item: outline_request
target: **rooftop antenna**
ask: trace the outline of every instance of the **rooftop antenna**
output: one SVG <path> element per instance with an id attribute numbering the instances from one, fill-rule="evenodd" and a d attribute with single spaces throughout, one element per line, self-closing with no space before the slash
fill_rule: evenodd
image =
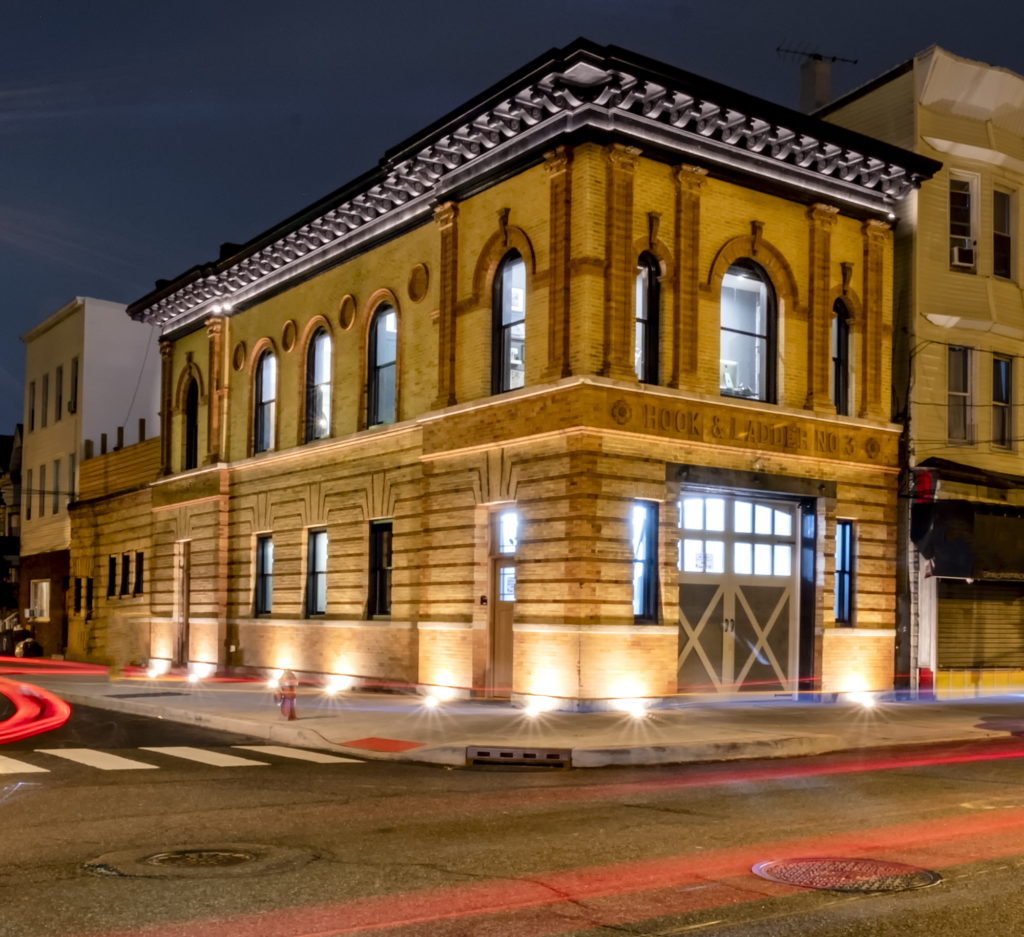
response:
<path id="1" fill-rule="evenodd" d="M 829 102 L 831 98 L 831 68 L 833 63 L 840 62 L 851 64 L 858 64 L 858 60 L 823 53 L 804 48 L 795 48 L 779 45 L 776 50 L 779 55 L 797 56 L 802 58 L 801 73 L 800 110 L 806 113 L 813 113 Z"/>

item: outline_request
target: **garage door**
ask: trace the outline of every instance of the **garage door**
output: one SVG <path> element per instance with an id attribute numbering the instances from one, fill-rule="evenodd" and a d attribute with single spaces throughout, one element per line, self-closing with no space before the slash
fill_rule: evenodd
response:
<path id="1" fill-rule="evenodd" d="M 958 580 L 939 580 L 937 587 L 938 608 L 937 649 L 937 666 L 941 669 L 980 668 L 1024 668 L 1024 583 L 965 582 Z"/>

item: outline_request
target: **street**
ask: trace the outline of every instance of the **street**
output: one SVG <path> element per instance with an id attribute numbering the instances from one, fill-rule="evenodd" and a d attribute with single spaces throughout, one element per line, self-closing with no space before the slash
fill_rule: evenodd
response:
<path id="1" fill-rule="evenodd" d="M 600 770 L 445 769 L 379 762 L 297 760 L 318 754 L 277 748 L 223 733 L 79 707 L 63 729 L 3 747 L 0 756 L 23 766 L 0 774 L 0 806 L 4 846 L 0 873 L 0 935 L 7 937 L 144 934 L 207 937 L 325 937 L 336 934 L 467 935 L 818 935 L 1019 934 L 1024 803 L 1015 740 L 736 764 Z M 756 877 L 750 870 L 758 862 L 796 857 L 858 858 L 910 864 L 942 875 L 938 885 L 878 894 L 800 888 Z M 148 767 L 104 766 L 103 754 Z M 60 751 L 100 753 L 69 761 Z"/>

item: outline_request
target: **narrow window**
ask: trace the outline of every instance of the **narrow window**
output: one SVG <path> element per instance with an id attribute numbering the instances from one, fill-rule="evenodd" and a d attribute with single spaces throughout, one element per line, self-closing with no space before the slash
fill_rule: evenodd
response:
<path id="1" fill-rule="evenodd" d="M 500 393 L 523 387 L 525 382 L 525 355 L 526 265 L 518 251 L 511 251 L 503 259 L 496 274 L 494 283 L 492 342 L 492 393 Z"/>
<path id="2" fill-rule="evenodd" d="M 996 446 L 1007 448 L 1011 447 L 1012 437 L 1012 359 L 1002 356 L 994 356 L 992 378 L 992 443 Z"/>
<path id="3" fill-rule="evenodd" d="M 51 584 L 50 579 L 30 580 L 30 605 L 35 619 L 50 620 L 50 590 Z"/>
<path id="4" fill-rule="evenodd" d="M 309 345 L 306 366 L 306 415 L 305 438 L 306 442 L 326 438 L 330 435 L 331 405 L 331 367 L 332 349 L 330 337 L 323 329 L 317 331 Z"/>
<path id="5" fill-rule="evenodd" d="M 130 553 L 123 553 L 121 557 L 121 569 L 119 595 L 124 596 L 129 595 L 130 571 Z"/>
<path id="6" fill-rule="evenodd" d="M 69 390 L 68 412 L 73 414 L 77 411 L 78 399 L 79 365 L 79 360 L 77 356 L 71 359 Z"/>
<path id="7" fill-rule="evenodd" d="M 61 459 L 56 459 L 53 463 L 53 478 L 51 496 L 51 513 L 55 514 L 59 513 L 61 506 L 61 495 L 60 491 L 61 473 Z"/>
<path id="8" fill-rule="evenodd" d="M 36 406 L 36 384 L 34 380 L 29 383 L 28 402 L 28 429 L 31 433 L 35 428 Z"/>
<path id="9" fill-rule="evenodd" d="M 720 394 L 772 402 L 775 398 L 775 300 L 769 279 L 760 266 L 749 260 L 742 260 L 731 266 L 723 278 L 721 293 L 720 350 Z"/>
<path id="10" fill-rule="evenodd" d="M 951 268 L 965 272 L 975 272 L 974 202 L 972 178 L 951 176 L 949 187 L 949 214 L 950 260 Z"/>
<path id="11" fill-rule="evenodd" d="M 44 374 L 42 378 L 41 391 L 40 423 L 42 428 L 47 426 L 49 403 L 49 374 Z"/>
<path id="12" fill-rule="evenodd" d="M 63 366 L 57 366 L 55 372 L 54 401 L 54 422 L 60 421 L 62 417 L 63 405 Z"/>
<path id="13" fill-rule="evenodd" d="M 274 555 L 272 538 L 268 535 L 260 535 L 256 541 L 254 608 L 254 615 L 265 615 L 271 613 L 273 598 L 273 565 Z"/>
<path id="14" fill-rule="evenodd" d="M 45 515 L 47 490 L 46 471 L 46 466 L 42 464 L 39 468 L 39 480 L 37 492 L 37 507 L 38 515 L 41 519 Z"/>
<path id="15" fill-rule="evenodd" d="M 73 602 L 73 609 L 75 613 L 81 613 L 82 609 L 83 588 L 83 582 L 81 577 L 74 577 Z"/>
<path id="16" fill-rule="evenodd" d="M 107 588 L 107 598 L 113 597 L 116 593 L 117 565 L 117 558 L 114 556 L 108 556 L 108 563 Z"/>
<path id="17" fill-rule="evenodd" d="M 257 363 L 255 377 L 254 397 L 255 401 L 254 412 L 254 454 L 271 450 L 274 446 L 276 390 L 276 358 L 269 350 L 263 352 Z"/>
<path id="18" fill-rule="evenodd" d="M 197 469 L 199 445 L 198 441 L 199 429 L 199 390 L 198 383 L 193 377 L 189 382 L 185 397 L 185 410 L 183 470 Z"/>
<path id="19" fill-rule="evenodd" d="M 832 401 L 838 415 L 849 415 L 849 371 L 850 367 L 849 344 L 850 328 L 848 311 L 842 301 L 837 300 L 833 307 L 831 338 L 831 385 Z"/>
<path id="20" fill-rule="evenodd" d="M 74 500 L 77 489 L 77 481 L 76 477 L 77 471 L 77 459 L 75 453 L 70 453 L 68 457 L 68 480 L 67 493 L 70 501 Z"/>
<path id="21" fill-rule="evenodd" d="M 1012 263 L 1013 248 L 1012 237 L 1012 196 L 1006 192 L 994 190 L 993 195 L 993 272 L 995 276 L 1011 278 L 1013 274 Z"/>
<path id="22" fill-rule="evenodd" d="M 636 621 L 654 622 L 658 620 L 658 588 L 657 565 L 658 509 L 656 503 L 638 500 L 631 505 L 631 534 L 633 557 L 633 612 Z"/>
<path id="23" fill-rule="evenodd" d="M 948 375 L 947 379 L 948 415 L 948 438 L 951 442 L 970 443 L 970 370 L 969 365 L 970 349 L 958 346 L 949 346 L 948 351 Z"/>
<path id="24" fill-rule="evenodd" d="M 144 577 L 144 553 L 141 551 L 135 551 L 133 595 L 140 595 L 143 593 Z"/>
<path id="25" fill-rule="evenodd" d="M 376 311 L 370 327 L 368 369 L 368 410 L 367 421 L 370 426 L 395 422 L 396 414 L 397 312 L 389 305 L 383 303 Z"/>
<path id="26" fill-rule="evenodd" d="M 23 498 L 25 509 L 25 520 L 31 520 L 32 516 L 32 499 L 34 494 L 33 487 L 33 469 L 28 469 L 26 473 L 26 487 Z"/>
<path id="27" fill-rule="evenodd" d="M 94 608 L 94 581 L 92 577 L 87 577 L 85 587 L 85 611 L 87 616 L 90 616 Z"/>
<path id="28" fill-rule="evenodd" d="M 639 258 L 635 283 L 635 318 L 634 363 L 638 380 L 643 383 L 657 384 L 659 376 L 660 300 L 658 277 L 659 267 L 655 258 L 646 251 Z"/>
<path id="29" fill-rule="evenodd" d="M 852 594 L 854 567 L 853 544 L 853 522 L 848 520 L 837 520 L 836 525 L 834 601 L 834 619 L 837 624 L 846 625 L 852 624 Z"/>
<path id="30" fill-rule="evenodd" d="M 392 547 L 392 523 L 388 521 L 377 521 L 370 524 L 370 552 L 368 611 L 369 617 L 390 615 L 391 611 Z"/>
<path id="31" fill-rule="evenodd" d="M 307 558 L 306 616 L 321 615 L 326 612 L 327 573 L 327 534 L 325 530 L 311 530 L 308 535 Z"/>

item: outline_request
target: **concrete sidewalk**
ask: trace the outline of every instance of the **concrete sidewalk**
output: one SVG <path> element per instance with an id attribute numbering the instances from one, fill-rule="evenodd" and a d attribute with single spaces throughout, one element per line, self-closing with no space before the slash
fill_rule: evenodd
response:
<path id="1" fill-rule="evenodd" d="M 300 687 L 295 722 L 282 719 L 265 684 L 206 681 L 194 685 L 182 680 L 112 679 L 97 675 L 30 673 L 17 678 L 45 687 L 75 705 L 91 706 L 225 730 L 283 744 L 327 750 L 358 757 L 457 766 L 467 765 L 467 751 L 497 763 L 533 763 L 556 757 L 575 767 L 666 764 L 800 756 L 855 749 L 962 741 L 1024 735 L 1024 697 L 996 697 L 950 702 L 880 701 L 871 709 L 851 702 L 679 703 L 676 708 L 654 709 L 641 718 L 617 712 L 527 714 L 505 702 L 457 699 L 429 709 L 419 696 L 347 691 L 330 697 L 321 690 Z"/>

